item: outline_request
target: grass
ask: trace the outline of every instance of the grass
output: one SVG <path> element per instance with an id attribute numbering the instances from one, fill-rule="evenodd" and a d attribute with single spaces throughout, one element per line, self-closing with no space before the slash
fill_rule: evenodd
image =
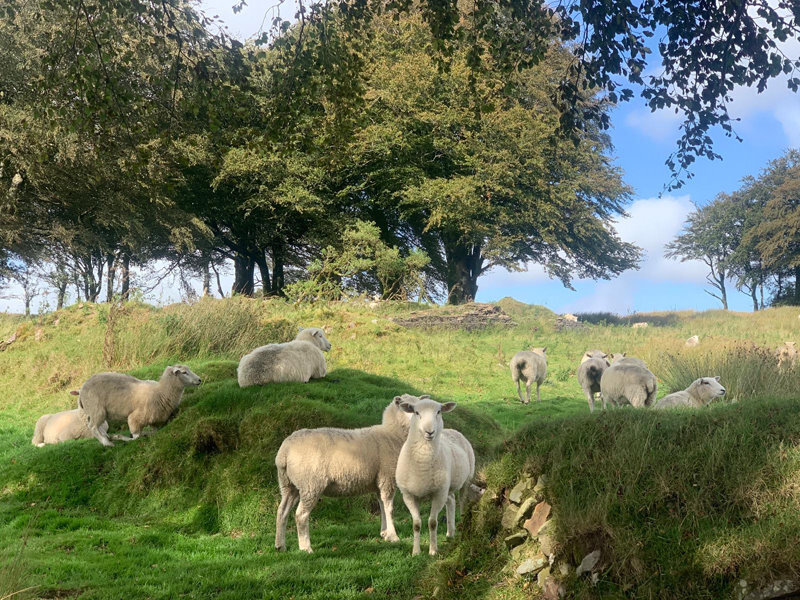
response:
<path id="1" fill-rule="evenodd" d="M 414 597 L 516 598 L 529 596 L 532 586 L 508 575 L 512 562 L 495 538 L 499 512 L 486 497 L 464 523 L 464 537 L 442 545 L 444 558 L 410 557 L 410 519 L 398 495 L 396 517 L 401 541 L 397 546 L 380 541 L 378 505 L 373 498 L 323 499 L 312 515 L 313 556 L 300 555 L 293 530 L 287 536 L 289 553 L 273 552 L 274 519 L 278 496 L 273 458 L 282 439 L 297 428 L 324 426 L 356 427 L 376 423 L 388 399 L 399 393 L 429 393 L 440 400 L 460 403 L 445 423 L 464 432 L 476 448 L 481 476 L 497 492 L 514 483 L 523 471 L 549 474 L 548 496 L 558 520 L 558 540 L 565 557 L 601 540 L 608 558 L 597 590 L 572 582 L 575 597 L 717 597 L 743 576 L 762 580 L 776 574 L 796 574 L 800 478 L 796 373 L 778 370 L 762 351 L 743 346 L 745 340 L 770 348 L 800 335 L 796 309 L 781 308 L 754 315 L 714 312 L 635 316 L 640 320 L 662 316 L 661 326 L 634 330 L 624 325 L 595 325 L 585 330 L 557 332 L 551 311 L 505 299 L 499 303 L 518 326 L 474 331 L 405 329 L 390 321 L 421 306 L 382 303 L 374 310 L 359 302 L 313 306 L 237 298 L 155 309 L 132 303 L 111 315 L 106 305 L 84 304 L 29 321 L 0 314 L 0 339 L 17 332 L 18 340 L 0 356 L 0 549 L 0 594 L 34 585 L 33 597 L 357 598 Z M 38 449 L 29 443 L 37 416 L 74 406 L 68 393 L 94 372 L 113 369 L 152 379 L 173 362 L 184 362 L 204 378 L 204 386 L 187 392 L 178 417 L 152 437 L 106 450 L 92 439 Z M 659 396 L 683 387 L 696 376 L 720 374 L 737 403 L 717 405 L 702 413 L 629 411 L 590 415 L 574 374 L 582 352 L 595 347 L 642 356 L 660 378 Z M 325 326 L 333 344 L 324 381 L 239 389 L 234 371 L 239 357 L 257 345 L 292 338 L 298 325 Z M 533 346 L 548 346 L 548 371 L 541 404 L 519 405 L 506 365 L 515 352 Z M 682 340 L 698 333 L 700 347 L 685 350 Z M 743 364 L 738 353 L 753 352 L 764 359 Z"/>

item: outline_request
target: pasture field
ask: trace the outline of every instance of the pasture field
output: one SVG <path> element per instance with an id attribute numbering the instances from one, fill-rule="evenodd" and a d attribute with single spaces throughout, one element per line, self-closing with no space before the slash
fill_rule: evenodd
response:
<path id="1" fill-rule="evenodd" d="M 573 562 L 596 547 L 604 552 L 597 584 L 565 577 L 572 598 L 733 598 L 741 579 L 757 583 L 800 576 L 800 372 L 778 368 L 767 350 L 800 337 L 798 309 L 784 308 L 749 314 L 718 311 L 636 315 L 654 324 L 644 329 L 598 323 L 579 330 L 557 331 L 553 312 L 505 298 L 498 303 L 518 325 L 474 330 L 405 328 L 390 320 L 417 311 L 449 312 L 461 309 L 385 303 L 372 308 L 360 301 L 327 305 L 291 305 L 283 301 L 236 298 L 154 308 L 133 302 L 112 311 L 108 305 L 81 304 L 28 321 L 10 315 L 0 316 L 0 340 L 16 332 L 18 339 L 0 354 L 0 598 L 199 598 L 529 598 L 539 593 L 534 582 L 513 576 L 515 564 L 502 542 L 498 498 L 525 473 L 547 476 L 546 498 L 554 510 L 558 561 Z M 411 522 L 398 493 L 394 510 L 401 543 L 382 542 L 375 498 L 323 499 L 311 516 L 312 556 L 299 553 L 292 517 L 284 554 L 273 550 L 277 487 L 273 458 L 282 438 L 298 428 L 324 426 L 358 427 L 376 423 L 392 396 L 407 392 L 459 403 L 444 423 L 463 431 L 477 451 L 479 480 L 489 489 L 459 526 L 460 534 L 452 543 L 440 538 L 441 558 L 411 557 Z M 89 439 L 38 449 L 29 443 L 37 416 L 74 407 L 69 392 L 96 371 L 117 370 L 156 379 L 166 364 L 186 363 L 205 380 L 200 388 L 187 390 L 177 417 L 155 435 L 108 449 Z M 703 411 L 662 412 L 627 409 L 590 414 L 574 374 L 583 352 L 593 347 L 643 357 L 659 379 L 659 396 L 682 388 L 700 375 L 720 375 L 730 397 Z M 298 325 L 325 327 L 333 347 L 328 357 L 328 377 L 317 382 L 239 389 L 234 375 L 238 358 L 259 344 L 291 339 Z M 540 404 L 520 405 L 507 366 L 515 351 L 546 345 L 549 366 Z M 702 338 L 698 348 L 685 349 L 683 340 L 696 333 Z"/>

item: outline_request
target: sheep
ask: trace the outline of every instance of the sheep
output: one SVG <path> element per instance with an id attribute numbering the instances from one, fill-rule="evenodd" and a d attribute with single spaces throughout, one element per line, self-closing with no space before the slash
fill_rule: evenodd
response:
<path id="1" fill-rule="evenodd" d="M 687 339 L 686 338 L 685 345 L 687 347 L 695 347 L 699 345 L 700 340 L 698 335 L 694 335 Z"/>
<path id="2" fill-rule="evenodd" d="M 634 364 L 639 366 L 646 367 L 646 364 L 640 359 L 633 357 L 628 357 L 624 351 L 623 353 L 612 353 L 607 355 L 607 360 L 611 365 L 618 364 Z"/>
<path id="3" fill-rule="evenodd" d="M 37 420 L 32 440 L 32 444 L 38 447 L 42 447 L 48 444 L 55 444 L 66 441 L 94 437 L 89 428 L 85 417 L 81 409 L 77 408 L 52 414 L 45 414 Z M 107 435 L 108 423 L 104 421 L 98 428 L 102 433 Z"/>
<path id="4" fill-rule="evenodd" d="M 720 376 L 714 377 L 705 377 L 697 379 L 684 390 L 673 393 L 663 397 L 653 407 L 661 409 L 679 407 L 692 407 L 696 408 L 705 406 L 715 399 L 724 396 L 726 392 L 725 388 L 719 384 Z"/>
<path id="5" fill-rule="evenodd" d="M 787 341 L 775 351 L 778 359 L 778 366 L 781 367 L 786 363 L 790 366 L 794 365 L 797 359 L 798 352 L 794 341 Z"/>
<path id="6" fill-rule="evenodd" d="M 326 338 L 323 330 L 318 328 L 309 328 L 305 329 L 301 327 L 294 341 L 276 344 L 269 344 L 255 349 L 241 359 L 237 369 L 237 378 L 240 387 L 285 382 L 298 382 L 307 383 L 311 378 L 323 378 L 327 374 L 325 357 L 322 352 L 331 350 L 331 344 Z"/>
<path id="7" fill-rule="evenodd" d="M 600 350 L 586 351 L 577 370 L 577 378 L 586 396 L 590 411 L 593 412 L 594 406 L 594 398 L 595 394 L 600 392 L 600 381 L 603 373 L 610 364 L 607 359 L 608 355 Z M 604 411 L 606 407 L 605 401 L 602 402 Z"/>
<path id="8" fill-rule="evenodd" d="M 381 424 L 359 429 L 320 428 L 298 430 L 283 440 L 275 458 L 281 497 L 276 519 L 275 548 L 280 551 L 286 550 L 285 535 L 289 515 L 295 503 L 299 502 L 295 517 L 300 550 L 312 553 L 309 532 L 309 516 L 321 496 L 355 496 L 374 492 L 378 494 L 381 517 L 380 537 L 391 542 L 399 541 L 393 522 L 393 502 L 396 489 L 395 472 L 398 456 L 408 434 L 410 418 L 400 407 L 401 402 L 411 406 L 428 395 L 417 397 L 406 394 L 395 397 L 384 410 Z"/>
<path id="9" fill-rule="evenodd" d="M 428 398 L 413 404 L 402 402 L 399 407 L 411 416 L 408 437 L 402 447 L 397 463 L 396 481 L 413 521 L 413 555 L 420 554 L 420 538 L 421 524 L 419 502 L 427 498 L 431 498 L 431 508 L 428 522 L 429 534 L 429 555 L 435 555 L 438 551 L 437 533 L 439 516 L 442 506 L 446 506 L 447 522 L 447 538 L 455 536 L 455 514 L 456 508 L 455 493 L 459 491 L 459 502 L 463 504 L 463 499 L 469 490 L 475 467 L 474 451 L 465 437 L 455 430 L 445 430 L 443 426 L 442 413 L 452 411 L 456 405 L 452 402 L 441 404 Z"/>
<path id="10" fill-rule="evenodd" d="M 600 382 L 602 399 L 603 403 L 610 402 L 616 406 L 628 403 L 637 408 L 644 406 L 649 406 L 655 401 L 657 392 L 657 381 L 653 373 L 649 371 L 639 359 L 630 359 L 626 358 L 611 364 L 603 373 Z"/>
<path id="11" fill-rule="evenodd" d="M 532 348 L 531 351 L 522 351 L 515 354 L 510 363 L 510 368 L 513 382 L 517 385 L 518 394 L 520 401 L 524 404 L 530 403 L 531 389 L 531 385 L 535 380 L 536 384 L 537 403 L 541 400 L 540 395 L 540 387 L 546 376 L 547 368 L 546 351 L 546 347 Z M 526 381 L 526 400 L 523 400 L 521 391 L 520 380 Z"/>
<path id="12" fill-rule="evenodd" d="M 578 317 L 573 314 L 567 313 L 562 316 L 565 321 L 577 323 L 578 321 Z"/>
<path id="13" fill-rule="evenodd" d="M 144 427 L 149 426 L 157 428 L 167 422 L 180 404 L 185 386 L 199 386 L 202 380 L 185 365 L 167 366 L 159 381 L 141 380 L 126 374 L 108 372 L 95 375 L 89 378 L 79 390 L 78 406 L 85 414 L 89 429 L 103 446 L 114 446 L 106 432 L 99 430 L 104 421 L 127 420 L 131 435 L 130 438 L 119 436 L 122 441 L 132 441 L 139 437 Z"/>
<path id="14" fill-rule="evenodd" d="M 637 322 L 632 324 L 632 329 L 646 328 L 648 327 L 648 323 L 646 322 Z"/>

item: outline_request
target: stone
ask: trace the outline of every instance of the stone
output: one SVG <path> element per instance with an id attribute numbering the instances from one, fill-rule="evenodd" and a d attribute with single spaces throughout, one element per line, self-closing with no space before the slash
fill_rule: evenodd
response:
<path id="1" fill-rule="evenodd" d="M 541 500 L 544 496 L 544 492 L 546 481 L 545 475 L 541 475 L 538 479 L 536 484 L 533 489 L 533 493 L 536 498 Z"/>
<path id="2" fill-rule="evenodd" d="M 530 558 L 521 563 L 516 570 L 517 575 L 532 575 L 537 573 L 546 567 L 549 563 L 548 559 L 542 555 L 537 555 L 536 557 Z"/>
<path id="3" fill-rule="evenodd" d="M 513 548 L 512 548 L 510 553 L 512 558 L 515 562 L 521 561 L 528 551 L 529 549 L 526 544 L 522 544 Z"/>
<path id="4" fill-rule="evenodd" d="M 504 539 L 504 542 L 507 548 L 510 549 L 514 548 L 522 544 L 526 541 L 527 537 L 527 532 L 523 531 L 520 531 L 509 536 Z"/>
<path id="5" fill-rule="evenodd" d="M 543 501 L 535 506 L 532 516 L 522 525 L 532 537 L 536 537 L 540 532 L 546 521 L 550 513 L 551 507 L 547 502 Z"/>
<path id="6" fill-rule="evenodd" d="M 538 573 L 537 578 L 537 582 L 540 587 L 544 588 L 546 580 L 551 576 L 551 567 L 546 567 Z"/>
<path id="7" fill-rule="evenodd" d="M 561 563 L 558 568 L 559 574 L 563 577 L 565 577 L 569 575 L 572 569 L 571 568 L 569 564 L 565 563 Z"/>
<path id="8" fill-rule="evenodd" d="M 551 577 L 546 580 L 542 590 L 542 597 L 546 600 L 558 600 L 566 596 L 566 591 L 563 585 L 558 582 L 555 578 Z"/>
<path id="9" fill-rule="evenodd" d="M 770 600 L 783 597 L 800 592 L 800 581 L 787 579 L 785 580 L 777 580 L 763 587 L 748 592 L 747 581 L 740 592 L 740 597 L 743 600 Z"/>
<path id="10" fill-rule="evenodd" d="M 529 477 L 525 477 L 514 486 L 509 494 L 508 498 L 512 502 L 516 504 L 520 504 L 525 494 L 530 488 L 532 482 Z"/>
<path id="11" fill-rule="evenodd" d="M 535 502 L 534 498 L 527 498 L 520 506 L 517 511 L 516 516 L 516 522 L 519 523 L 531 516 L 534 510 Z"/>
<path id="12" fill-rule="evenodd" d="M 576 575 L 580 576 L 585 573 L 589 573 L 596 566 L 599 561 L 601 554 L 600 550 L 595 550 L 584 557 L 580 564 L 576 569 Z"/>
<path id="13" fill-rule="evenodd" d="M 555 541 L 551 535 L 545 533 L 545 534 L 540 533 L 538 537 L 539 542 L 541 550 L 545 555 L 549 556 L 554 554 L 555 546 Z"/>
<path id="14" fill-rule="evenodd" d="M 510 504 L 505 507 L 503 514 L 501 523 L 504 529 L 512 529 L 516 526 L 517 522 L 516 521 L 517 507 L 511 504 Z"/>

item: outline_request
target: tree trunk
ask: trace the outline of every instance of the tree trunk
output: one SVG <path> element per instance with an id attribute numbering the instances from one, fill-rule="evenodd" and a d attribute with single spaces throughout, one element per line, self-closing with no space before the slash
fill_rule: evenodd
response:
<path id="1" fill-rule="evenodd" d="M 272 284 L 272 294 L 276 296 L 282 296 L 285 283 L 284 278 L 284 249 L 282 243 L 276 243 L 271 246 L 273 263 Z"/>
<path id="2" fill-rule="evenodd" d="M 64 280 L 66 281 L 61 282 L 57 287 L 57 310 L 61 310 L 63 307 L 65 302 L 67 286 L 68 286 L 68 281 Z"/>
<path id="3" fill-rule="evenodd" d="M 116 258 L 113 253 L 109 253 L 106 258 L 107 264 L 107 287 L 106 302 L 112 302 L 113 298 L 115 274 L 116 270 Z"/>
<path id="4" fill-rule="evenodd" d="M 121 275 L 121 298 L 123 302 L 129 300 L 130 292 L 130 255 L 128 252 L 124 252 L 122 256 Z"/>
<path id="5" fill-rule="evenodd" d="M 32 298 L 26 293 L 24 297 L 25 311 L 25 318 L 29 318 L 31 314 L 30 306 L 32 301 Z"/>
<path id="6" fill-rule="evenodd" d="M 269 268 L 264 251 L 259 251 L 259 252 L 255 261 L 259 269 L 261 280 L 262 296 L 266 297 L 270 295 L 271 291 L 271 281 Z"/>
<path id="7" fill-rule="evenodd" d="M 215 264 L 211 261 L 210 266 L 213 271 L 215 275 L 216 283 L 218 288 L 218 292 L 221 298 L 225 298 L 225 294 L 223 289 L 221 285 L 221 281 L 220 276 Z"/>
<path id="8" fill-rule="evenodd" d="M 794 267 L 795 284 L 794 289 L 794 301 L 795 305 L 800 305 L 800 264 Z"/>
<path id="9" fill-rule="evenodd" d="M 756 313 L 759 309 L 759 305 L 757 293 L 758 286 L 754 282 L 753 286 L 750 291 L 751 292 L 751 296 L 753 303 L 753 309 Z"/>
<path id="10" fill-rule="evenodd" d="M 235 273 L 235 277 L 231 293 L 248 296 L 252 296 L 254 289 L 254 272 L 255 264 L 252 257 L 236 253 L 234 259 Z"/>
<path id="11" fill-rule="evenodd" d="M 202 296 L 205 297 L 211 296 L 210 287 L 210 259 L 206 259 L 203 270 Z"/>
<path id="12" fill-rule="evenodd" d="M 455 244 L 449 245 L 445 244 L 447 267 L 448 304 L 461 304 L 474 301 L 477 293 L 477 280 L 480 274 L 482 259 L 480 255 L 480 247 L 475 245 Z"/>

